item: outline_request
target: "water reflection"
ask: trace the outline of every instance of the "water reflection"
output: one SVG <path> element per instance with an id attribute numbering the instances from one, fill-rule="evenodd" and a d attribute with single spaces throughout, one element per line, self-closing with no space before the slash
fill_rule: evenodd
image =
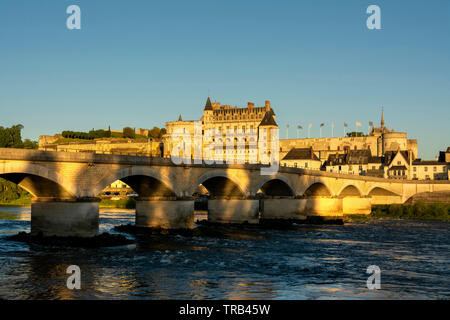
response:
<path id="1" fill-rule="evenodd" d="M 12 299 L 238 299 L 386 299 L 413 298 L 450 298 L 450 282 L 447 273 L 450 268 L 449 222 L 382 221 L 338 226 L 302 227 L 296 230 L 259 230 L 252 228 L 223 228 L 226 236 L 221 238 L 205 237 L 159 236 L 136 238 L 136 244 L 116 248 L 80 249 L 38 246 L 6 241 L 2 239 L 5 235 L 29 229 L 30 213 L 29 208 L 1 208 L 0 214 L 0 297 Z M 100 224 L 101 231 L 112 231 L 113 226 L 134 222 L 134 210 L 105 209 L 101 211 Z M 382 269 L 382 290 L 370 290 L 366 288 L 367 266 L 376 264 Z M 66 288 L 67 277 L 66 270 L 72 263 L 81 267 L 82 290 L 70 290 Z"/>

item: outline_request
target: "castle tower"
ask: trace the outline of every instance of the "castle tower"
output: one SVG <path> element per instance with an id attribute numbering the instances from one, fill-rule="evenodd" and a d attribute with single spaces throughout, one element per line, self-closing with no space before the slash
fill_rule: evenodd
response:
<path id="1" fill-rule="evenodd" d="M 261 121 L 258 127 L 258 140 L 262 139 L 265 140 L 262 146 L 260 146 L 257 148 L 263 147 L 262 154 L 260 149 L 258 154 L 263 157 L 258 160 L 263 163 L 272 162 L 271 154 L 273 149 L 278 150 L 279 146 L 278 145 L 278 139 L 276 139 L 276 142 L 272 141 L 272 137 L 275 133 L 275 131 L 279 128 L 275 120 L 275 116 L 274 112 L 270 109 L 268 109 L 269 111 L 266 111 L 263 119 Z M 276 143 L 276 145 L 272 146 L 272 142 Z M 266 105 L 266 110 L 267 110 L 267 103 Z M 263 132 L 265 133 L 263 138 Z M 265 132 L 262 130 L 266 130 Z"/>
<path id="2" fill-rule="evenodd" d="M 205 104 L 204 110 L 204 114 L 203 121 L 205 122 L 209 122 L 212 120 L 213 114 L 213 109 L 211 101 L 209 95 Z"/>

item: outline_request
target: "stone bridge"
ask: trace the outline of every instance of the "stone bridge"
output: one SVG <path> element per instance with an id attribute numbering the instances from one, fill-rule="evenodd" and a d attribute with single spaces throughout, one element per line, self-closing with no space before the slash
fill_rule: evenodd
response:
<path id="1" fill-rule="evenodd" d="M 136 206 L 136 226 L 171 228 L 192 228 L 194 224 L 194 192 L 200 184 L 209 191 L 208 210 L 208 219 L 213 222 L 234 223 L 256 223 L 261 219 L 301 219 L 309 215 L 338 216 L 345 214 L 369 214 L 373 204 L 403 203 L 416 194 L 428 192 L 450 192 L 450 181 L 417 181 L 395 180 L 282 167 L 272 176 L 261 175 L 261 165 L 174 165 L 170 159 L 85 153 L 57 152 L 0 148 L 0 177 L 18 184 L 33 195 L 32 205 L 31 232 L 34 234 L 89 237 L 98 234 L 99 200 L 98 195 L 115 180 L 121 180 L 133 188 L 139 195 Z"/>

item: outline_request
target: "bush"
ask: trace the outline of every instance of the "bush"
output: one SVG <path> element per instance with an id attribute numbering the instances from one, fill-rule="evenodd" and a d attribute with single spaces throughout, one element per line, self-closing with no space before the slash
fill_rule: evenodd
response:
<path id="1" fill-rule="evenodd" d="M 126 209 L 135 209 L 136 207 L 136 200 L 131 198 L 127 200 L 125 206 Z"/>
<path id="2" fill-rule="evenodd" d="M 129 127 L 125 127 L 123 130 L 123 137 L 126 138 L 135 138 L 135 132 L 133 128 Z"/>
<path id="3" fill-rule="evenodd" d="M 426 213 L 426 207 L 427 207 L 423 201 L 417 201 L 413 206 L 413 211 L 415 216 L 418 217 L 423 217 Z"/>
<path id="4" fill-rule="evenodd" d="M 16 184 L 1 178 L 0 179 L 0 201 L 3 202 L 7 202 L 17 200 L 19 199 L 30 198 L 33 196 Z"/>
<path id="5" fill-rule="evenodd" d="M 393 204 L 389 206 L 388 211 L 389 215 L 393 217 L 401 217 L 403 214 L 403 206 L 398 204 Z"/>

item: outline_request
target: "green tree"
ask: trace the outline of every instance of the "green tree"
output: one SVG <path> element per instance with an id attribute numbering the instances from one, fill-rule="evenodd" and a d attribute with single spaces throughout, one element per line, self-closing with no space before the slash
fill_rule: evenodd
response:
<path id="1" fill-rule="evenodd" d="M 32 141 L 29 139 L 25 139 L 25 141 L 23 143 L 23 148 L 26 149 L 38 149 L 38 142 L 36 141 Z"/>
<path id="2" fill-rule="evenodd" d="M 348 132 L 347 135 L 349 137 L 360 137 L 364 136 L 363 132 Z"/>
<path id="3" fill-rule="evenodd" d="M 133 128 L 129 127 L 125 127 L 124 129 L 123 127 L 123 137 L 126 138 L 135 138 L 135 130 L 134 132 Z"/>
<path id="4" fill-rule="evenodd" d="M 149 137 L 154 138 L 159 138 L 160 136 L 160 132 L 161 130 L 157 127 L 156 126 L 154 127 L 149 132 Z"/>
<path id="5" fill-rule="evenodd" d="M 23 144 L 21 136 L 21 131 L 23 128 L 23 126 L 19 124 L 13 126 L 9 128 L 5 128 L 0 126 L 0 147 L 5 148 L 22 148 Z"/>

